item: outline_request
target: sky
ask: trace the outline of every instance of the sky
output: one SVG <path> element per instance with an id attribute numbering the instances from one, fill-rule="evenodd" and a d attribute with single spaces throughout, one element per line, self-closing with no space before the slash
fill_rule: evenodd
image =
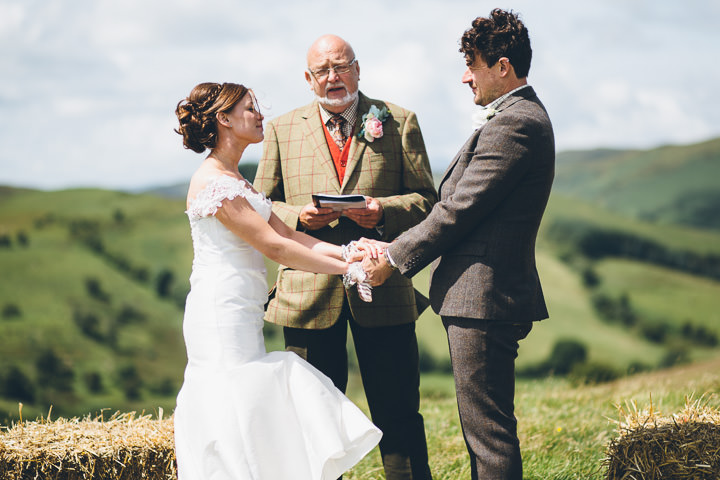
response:
<path id="1" fill-rule="evenodd" d="M 267 120 L 313 101 L 312 93 L 304 78 L 307 48 L 319 36 L 330 32 L 341 36 L 352 44 L 360 66 L 360 90 L 367 95 L 398 104 L 417 113 L 434 173 L 442 173 L 472 131 L 471 117 L 476 108 L 469 87 L 460 82 L 465 66 L 458 40 L 476 16 L 487 16 L 495 6 L 518 12 L 529 30 L 534 56 L 528 80 L 547 108 L 554 126 L 558 151 L 600 148 L 646 149 L 669 144 L 691 144 L 720 136 L 720 107 L 716 94 L 720 80 L 720 1 L 714 0 L 544 0 L 491 1 L 441 0 L 369 0 L 349 2 L 318 0 L 0 0 L 0 184 L 49 190 L 83 187 L 135 190 L 186 182 L 205 156 L 182 148 L 181 137 L 175 133 L 175 107 L 196 84 L 207 81 L 243 83 L 255 91 Z M 261 154 L 261 144 L 247 148 L 242 161 L 257 161 Z"/>

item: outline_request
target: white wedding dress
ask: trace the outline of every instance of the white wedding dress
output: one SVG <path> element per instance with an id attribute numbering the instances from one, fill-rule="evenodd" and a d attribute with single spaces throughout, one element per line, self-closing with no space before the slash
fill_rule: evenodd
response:
<path id="1" fill-rule="evenodd" d="M 193 266 L 183 325 L 188 361 L 174 416 L 175 444 L 179 480 L 334 480 L 364 457 L 379 441 L 381 433 L 353 403 L 337 390 L 328 378 L 292 352 L 266 352 L 262 335 L 264 304 L 267 299 L 266 272 L 262 255 L 254 248 L 229 231 L 214 215 L 223 200 L 243 196 L 266 221 L 271 215 L 271 202 L 251 188 L 247 182 L 228 176 L 218 176 L 205 187 L 192 202 L 187 212 L 190 221 L 194 251 Z"/>

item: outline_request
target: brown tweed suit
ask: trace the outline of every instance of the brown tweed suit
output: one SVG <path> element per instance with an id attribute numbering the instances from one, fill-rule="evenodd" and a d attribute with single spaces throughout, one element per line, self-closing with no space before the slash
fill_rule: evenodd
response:
<path id="1" fill-rule="evenodd" d="M 343 184 L 339 182 L 325 136 L 316 102 L 276 118 L 267 124 L 262 158 L 257 171 L 254 187 L 273 200 L 273 211 L 289 226 L 297 229 L 299 212 L 311 199 L 311 194 L 362 194 L 377 198 L 382 205 L 384 213 L 384 229 L 382 237 L 375 229 L 364 229 L 343 216 L 333 225 L 307 233 L 328 243 L 345 244 L 362 237 L 392 241 L 396 236 L 424 219 L 437 198 L 421 132 L 414 113 L 393 104 L 370 99 L 360 93 L 357 124 L 373 103 L 380 108 L 387 106 L 391 116 L 383 123 L 384 136 L 371 143 L 353 134 Z M 269 304 L 265 320 L 281 325 L 299 328 L 320 329 L 328 328 L 338 320 L 346 293 L 340 276 L 309 273 L 281 267 L 278 276 L 275 297 Z M 396 273 L 384 285 L 373 290 L 373 303 L 366 303 L 359 299 L 354 288 L 348 292 L 349 305 L 355 320 L 363 326 L 386 326 L 411 322 L 417 319 L 414 291 L 410 279 Z"/>
<path id="2" fill-rule="evenodd" d="M 387 480 L 431 480 L 423 420 L 419 410 L 419 357 L 414 322 L 418 317 L 413 286 L 409 278 L 396 273 L 382 286 L 372 289 L 373 303 L 360 301 L 355 288 L 346 291 L 339 275 L 316 274 L 280 267 L 275 296 L 269 303 L 265 320 L 284 326 L 286 347 L 302 356 L 332 379 L 339 390 L 346 390 L 348 376 L 346 342 L 348 324 L 350 326 L 364 388 L 373 421 L 383 432 L 380 449 Z M 382 235 L 375 229 L 365 229 L 345 217 L 324 228 L 305 232 L 319 239 L 336 244 L 346 244 L 361 237 L 390 241 L 426 217 L 437 197 L 423 140 L 415 114 L 396 105 L 368 98 L 360 92 L 355 133 L 359 130 L 362 115 L 373 105 L 388 108 L 390 115 L 383 125 L 384 136 L 371 142 L 353 135 L 348 146 L 349 157 L 342 185 L 338 180 L 321 121 L 318 104 L 314 102 L 274 119 L 267 125 L 263 153 L 254 186 L 273 200 L 275 213 L 292 228 L 299 228 L 298 218 L 302 207 L 311 202 L 311 194 L 362 194 L 376 198 L 383 207 Z"/>
<path id="3" fill-rule="evenodd" d="M 422 223 L 404 233 L 390 248 L 390 253 L 402 273 L 411 277 L 434 260 L 429 299 L 434 311 L 441 315 L 511 322 L 540 320 L 548 317 L 540 283 L 535 266 L 535 239 L 549 196 L 554 174 L 554 144 L 552 126 L 545 110 L 531 87 L 526 87 L 502 102 L 495 117 L 473 133 L 446 171 L 439 187 L 440 200 Z"/>
<path id="4" fill-rule="evenodd" d="M 514 364 L 520 340 L 528 334 L 533 322 L 546 318 L 548 314 L 535 263 L 535 240 L 553 182 L 555 156 L 553 130 L 546 111 L 531 87 L 524 87 L 501 102 L 494 117 L 473 133 L 448 168 L 439 187 L 440 199 L 425 221 L 401 235 L 389 248 L 389 254 L 404 275 L 412 276 L 434 260 L 429 294 L 433 310 L 441 315 L 447 331 L 461 423 L 470 458 L 472 479 L 522 479 L 522 466 L 514 409 Z"/>

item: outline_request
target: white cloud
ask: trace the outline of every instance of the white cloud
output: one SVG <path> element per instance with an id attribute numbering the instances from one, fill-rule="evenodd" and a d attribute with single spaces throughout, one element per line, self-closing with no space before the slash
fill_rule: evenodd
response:
<path id="1" fill-rule="evenodd" d="M 434 169 L 442 171 L 470 132 L 469 119 L 474 107 L 469 89 L 459 81 L 464 69 L 457 40 L 476 15 L 486 15 L 494 5 L 466 0 L 419 0 L 411 3 L 368 0 L 362 4 L 320 0 L 312 2 L 238 2 L 234 0 L 126 0 L 120 3 L 113 0 L 0 0 L 0 142 L 0 183 L 58 189 L 78 185 L 129 188 L 185 181 L 203 156 L 182 150 L 180 137 L 173 132 L 175 104 L 201 81 L 236 81 L 254 88 L 269 119 L 313 99 L 303 77 L 306 48 L 321 33 L 338 33 L 353 44 L 361 66 L 361 89 L 371 97 L 383 98 L 417 112 Z M 534 51 L 530 80 L 550 112 L 555 127 L 558 148 L 631 147 L 644 148 L 666 143 L 699 141 L 720 134 L 720 115 L 714 93 L 720 80 L 720 67 L 714 61 L 720 36 L 714 24 L 720 14 L 720 5 L 700 1 L 644 0 L 579 3 L 568 0 L 520 0 L 500 7 L 518 10 L 530 30 Z M 247 150 L 246 159 L 260 157 L 259 145 Z"/>

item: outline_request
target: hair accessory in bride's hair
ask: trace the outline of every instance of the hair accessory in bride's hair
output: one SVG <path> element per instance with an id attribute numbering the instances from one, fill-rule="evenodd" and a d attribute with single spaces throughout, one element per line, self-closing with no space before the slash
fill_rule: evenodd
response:
<path id="1" fill-rule="evenodd" d="M 370 284 L 366 282 L 367 277 L 367 273 L 363 270 L 361 262 L 354 262 L 349 264 L 347 272 L 343 276 L 343 283 L 346 289 L 349 289 L 352 285 L 357 285 L 358 294 L 363 301 L 368 302 L 372 302 L 372 288 Z"/>
<path id="2" fill-rule="evenodd" d="M 207 103 L 208 107 L 212 106 L 217 99 L 219 95 L 223 88 L 224 84 L 218 84 L 213 87 L 213 88 L 208 94 L 207 99 Z"/>

